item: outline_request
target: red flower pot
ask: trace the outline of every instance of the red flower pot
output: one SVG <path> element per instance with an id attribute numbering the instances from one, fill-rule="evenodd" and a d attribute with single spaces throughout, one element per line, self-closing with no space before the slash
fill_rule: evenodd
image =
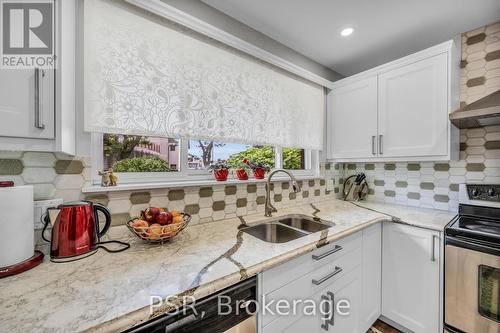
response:
<path id="1" fill-rule="evenodd" d="M 219 181 L 226 181 L 229 173 L 229 170 L 227 169 L 217 169 L 219 170 L 214 170 L 214 175 L 216 180 Z"/>
<path id="2" fill-rule="evenodd" d="M 255 178 L 258 179 L 264 179 L 265 175 L 265 169 L 261 168 L 258 168 L 253 171 L 253 173 Z"/>
<path id="3" fill-rule="evenodd" d="M 245 169 L 236 169 L 236 175 L 239 180 L 248 180 L 248 175 Z"/>

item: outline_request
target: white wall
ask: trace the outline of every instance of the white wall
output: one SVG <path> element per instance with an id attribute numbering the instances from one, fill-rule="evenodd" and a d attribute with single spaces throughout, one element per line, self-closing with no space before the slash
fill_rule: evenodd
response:
<path id="1" fill-rule="evenodd" d="M 222 12 L 198 0 L 161 0 L 161 1 L 187 13 L 235 36 L 278 56 L 310 71 L 331 81 L 335 81 L 344 77 L 340 74 L 320 64 L 267 36 L 238 21 Z"/>

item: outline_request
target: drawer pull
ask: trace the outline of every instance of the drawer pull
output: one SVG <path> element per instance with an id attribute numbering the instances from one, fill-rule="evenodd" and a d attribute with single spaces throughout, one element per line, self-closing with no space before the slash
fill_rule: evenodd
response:
<path id="1" fill-rule="evenodd" d="M 335 317 L 334 319 L 335 313 L 334 309 L 335 307 L 335 296 L 332 292 L 328 291 L 327 294 L 329 296 L 331 304 L 330 310 L 330 317 L 328 321 L 328 323 L 330 326 L 334 326 L 335 324 Z"/>
<path id="2" fill-rule="evenodd" d="M 43 93 L 43 79 L 45 75 L 44 71 L 38 68 L 35 68 L 35 123 L 35 127 L 40 129 L 44 129 L 45 127 L 43 120 L 43 105 L 42 101 Z"/>
<path id="3" fill-rule="evenodd" d="M 320 285 L 326 281 L 333 277 L 341 272 L 342 272 L 342 268 L 336 266 L 334 271 L 331 273 L 318 280 L 313 279 L 312 282 L 315 285 Z"/>
<path id="4" fill-rule="evenodd" d="M 330 298 L 326 295 L 322 295 L 321 298 L 321 303 L 323 307 L 322 312 L 327 315 L 332 312 L 332 309 L 330 308 L 329 307 L 328 312 L 325 308 L 328 304 L 331 308 Z M 329 327 L 330 320 L 329 316 L 327 316 L 322 320 L 324 321 L 321 325 L 321 327 L 323 330 L 328 331 Z"/>
<path id="5" fill-rule="evenodd" d="M 333 248 L 333 249 L 329 251 L 319 255 L 312 255 L 312 259 L 316 260 L 320 260 L 339 251 L 343 249 L 341 246 L 337 245 Z"/>
<path id="6" fill-rule="evenodd" d="M 436 256 L 435 249 L 437 236 L 436 235 L 432 235 L 432 242 L 431 247 L 432 245 L 431 252 L 431 261 L 434 262 L 436 261 Z"/>
<path id="7" fill-rule="evenodd" d="M 375 146 L 376 136 L 372 136 L 372 155 L 376 155 L 376 150 Z"/>

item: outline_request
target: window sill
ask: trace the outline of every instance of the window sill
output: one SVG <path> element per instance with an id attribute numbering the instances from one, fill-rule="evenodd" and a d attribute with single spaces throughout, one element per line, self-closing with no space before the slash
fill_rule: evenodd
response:
<path id="1" fill-rule="evenodd" d="M 156 189 L 169 188 L 192 187 L 209 186 L 218 185 L 233 185 L 242 184 L 265 183 L 268 179 L 251 179 L 245 180 L 229 179 L 226 181 L 218 181 L 211 179 L 213 180 L 181 180 L 164 182 L 144 183 L 138 183 L 120 184 L 116 186 L 108 187 L 103 187 L 99 185 L 90 186 L 82 188 L 82 193 L 88 194 L 91 193 L 100 193 L 124 191 L 130 191 Z M 318 179 L 322 177 L 318 176 L 296 176 L 296 180 L 303 180 Z M 291 179 L 285 176 L 278 177 L 273 177 L 272 182 L 280 181 L 288 181 Z"/>

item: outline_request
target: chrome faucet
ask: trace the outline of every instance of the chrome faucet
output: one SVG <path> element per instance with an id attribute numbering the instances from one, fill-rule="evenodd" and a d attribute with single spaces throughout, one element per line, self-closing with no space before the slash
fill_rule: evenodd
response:
<path id="1" fill-rule="evenodd" d="M 279 172 L 281 172 L 285 173 L 290 177 L 291 181 L 292 189 L 294 193 L 297 193 L 301 191 L 301 189 L 297 181 L 293 175 L 288 171 L 283 169 L 277 169 L 269 173 L 266 184 L 266 189 L 265 212 L 265 216 L 267 217 L 271 217 L 273 212 L 277 212 L 277 210 L 271 203 L 270 195 L 271 187 L 271 179 L 273 175 Z"/>

